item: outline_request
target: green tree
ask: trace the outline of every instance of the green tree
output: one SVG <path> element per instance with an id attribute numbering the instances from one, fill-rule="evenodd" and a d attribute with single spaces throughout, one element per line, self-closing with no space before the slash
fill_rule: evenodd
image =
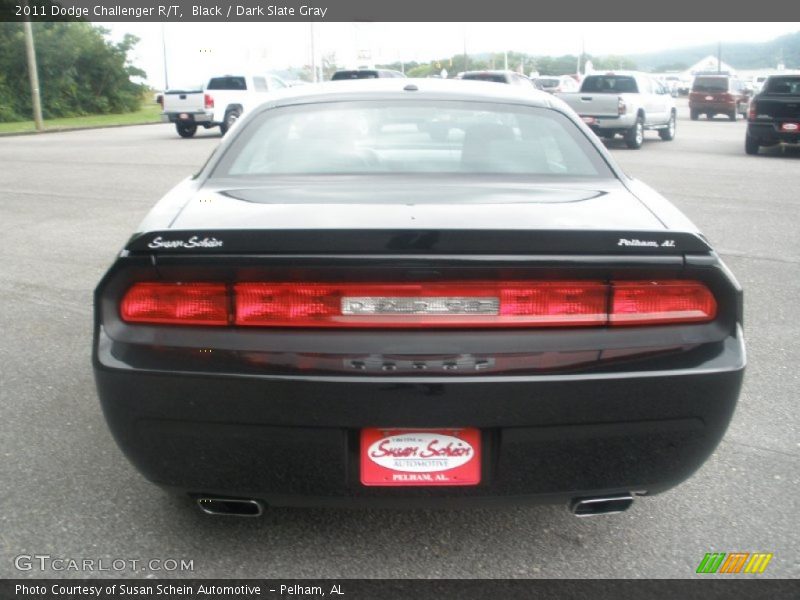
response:
<path id="1" fill-rule="evenodd" d="M 138 110 L 145 86 L 131 82 L 131 77 L 144 77 L 145 73 L 129 63 L 128 55 L 138 42 L 138 38 L 127 34 L 120 43 L 113 43 L 105 39 L 107 30 L 82 22 L 44 22 L 33 24 L 37 56 L 43 112 L 45 118 L 126 112 Z M 31 100 L 22 27 L 19 23 L 0 22 L 0 116 L 0 121 L 18 120 L 31 117 Z"/>

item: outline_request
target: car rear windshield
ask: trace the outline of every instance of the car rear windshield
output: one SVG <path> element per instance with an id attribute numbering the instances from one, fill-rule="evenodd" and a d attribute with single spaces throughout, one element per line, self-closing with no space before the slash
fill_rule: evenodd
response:
<path id="1" fill-rule="evenodd" d="M 729 88 L 729 79 L 726 77 L 717 77 L 712 76 L 708 77 L 696 77 L 693 84 L 692 91 L 703 92 L 726 92 Z"/>
<path id="2" fill-rule="evenodd" d="M 600 93 L 637 93 L 638 90 L 635 78 L 630 76 L 596 75 L 598 76 L 587 76 L 584 81 L 581 88 L 581 92 Z"/>
<path id="3" fill-rule="evenodd" d="M 332 80 L 363 79 L 371 79 L 379 77 L 379 72 L 372 70 L 353 70 L 351 71 L 340 71 L 333 74 Z"/>
<path id="4" fill-rule="evenodd" d="M 558 87 L 560 83 L 560 80 L 556 78 L 540 78 L 535 81 L 543 87 Z"/>
<path id="5" fill-rule="evenodd" d="M 765 85 L 765 92 L 769 94 L 779 94 L 800 95 L 800 76 L 795 77 L 788 77 L 770 78 Z"/>
<path id="6" fill-rule="evenodd" d="M 244 77 L 234 76 L 225 76 L 223 77 L 215 77 L 210 80 L 207 87 L 208 90 L 246 90 L 247 88 Z"/>
<path id="7" fill-rule="evenodd" d="M 467 80 L 471 80 L 492 82 L 503 83 L 507 83 L 507 79 L 506 75 L 497 73 L 490 73 L 467 73 L 463 75 L 462 79 Z"/>
<path id="8" fill-rule="evenodd" d="M 212 177 L 256 177 L 292 174 L 364 174 L 457 173 L 512 174 L 553 177 L 608 177 L 613 175 L 603 157 L 576 123 L 557 111 L 551 109 L 479 102 L 442 101 L 430 102 L 403 100 L 392 100 L 324 103 L 275 108 L 260 112 L 242 128 L 212 173 Z"/>

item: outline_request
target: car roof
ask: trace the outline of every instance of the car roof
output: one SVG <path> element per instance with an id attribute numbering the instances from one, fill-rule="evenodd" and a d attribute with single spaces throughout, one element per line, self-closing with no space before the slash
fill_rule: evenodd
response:
<path id="1" fill-rule="evenodd" d="M 263 103 L 261 107 L 271 107 L 322 102 L 370 100 L 404 98 L 426 100 L 455 100 L 511 103 L 559 109 L 563 112 L 570 112 L 565 104 L 551 95 L 530 86 L 523 87 L 497 84 L 492 82 L 438 79 L 434 78 L 419 79 L 409 78 L 380 78 L 352 80 L 329 81 L 284 89 L 277 92 Z"/>
<path id="2" fill-rule="evenodd" d="M 600 76 L 617 76 L 640 77 L 649 77 L 652 75 L 642 72 L 638 71 L 626 70 L 615 70 L 611 69 L 611 70 L 593 72 L 585 75 L 585 77 Z"/>

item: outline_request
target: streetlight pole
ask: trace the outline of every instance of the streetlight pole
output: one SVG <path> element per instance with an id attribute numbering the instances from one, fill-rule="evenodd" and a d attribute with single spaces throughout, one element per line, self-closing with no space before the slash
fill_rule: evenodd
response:
<path id="1" fill-rule="evenodd" d="M 317 76 L 316 60 L 315 45 L 314 24 L 312 20 L 310 23 L 310 41 L 311 61 L 312 79 L 312 83 L 316 83 L 318 81 Z"/>
<path id="2" fill-rule="evenodd" d="M 32 27 L 30 20 L 26 17 L 23 24 L 25 39 L 28 68 L 29 77 L 31 89 L 33 114 L 35 126 L 37 131 L 43 131 L 44 127 L 42 115 L 38 73 Z"/>
<path id="3" fill-rule="evenodd" d="M 162 51 L 163 59 L 164 77 L 165 81 L 164 86 L 164 91 L 167 91 L 169 89 L 168 78 L 168 69 L 167 56 L 165 36 L 165 25 L 166 24 L 162 23 Z"/>

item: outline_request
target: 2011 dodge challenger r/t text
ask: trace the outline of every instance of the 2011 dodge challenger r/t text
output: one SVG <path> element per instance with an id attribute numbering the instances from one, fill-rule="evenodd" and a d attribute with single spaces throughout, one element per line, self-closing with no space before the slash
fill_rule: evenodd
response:
<path id="1" fill-rule="evenodd" d="M 388 79 L 330 83 L 282 92 L 241 119 L 198 173 L 175 187 L 150 212 L 96 289 L 93 362 L 99 398 L 114 437 L 133 464 L 152 482 L 194 498 L 210 514 L 258 515 L 266 506 L 305 505 L 463 506 L 502 501 L 564 503 L 577 515 L 619 512 L 638 496 L 658 493 L 688 478 L 716 448 L 732 416 L 745 369 L 741 288 L 693 224 L 659 194 L 622 173 L 600 142 L 563 102 L 543 92 L 479 82 Z"/>

